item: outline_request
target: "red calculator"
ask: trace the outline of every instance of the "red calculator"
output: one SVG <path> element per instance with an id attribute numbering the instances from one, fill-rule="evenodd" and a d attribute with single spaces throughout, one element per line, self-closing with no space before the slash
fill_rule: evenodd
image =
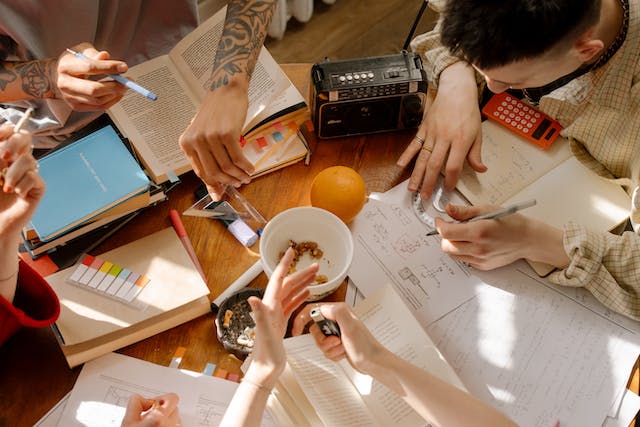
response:
<path id="1" fill-rule="evenodd" d="M 483 115 L 488 119 L 493 120 L 511 130 L 545 150 L 550 147 L 559 135 L 562 127 L 558 122 L 547 115 L 508 93 L 502 92 L 503 93 L 494 94 L 482 109 Z"/>

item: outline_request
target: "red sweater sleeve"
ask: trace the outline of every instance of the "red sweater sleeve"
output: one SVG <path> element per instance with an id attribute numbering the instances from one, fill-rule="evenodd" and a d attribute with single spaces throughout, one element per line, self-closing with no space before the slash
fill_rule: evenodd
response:
<path id="1" fill-rule="evenodd" d="M 59 301 L 54 291 L 44 279 L 27 264 L 20 261 L 19 266 L 18 284 L 13 304 L 0 296 L 0 345 L 2 345 L 5 341 L 22 327 L 42 327 L 50 325 L 57 320 L 60 310 Z"/>

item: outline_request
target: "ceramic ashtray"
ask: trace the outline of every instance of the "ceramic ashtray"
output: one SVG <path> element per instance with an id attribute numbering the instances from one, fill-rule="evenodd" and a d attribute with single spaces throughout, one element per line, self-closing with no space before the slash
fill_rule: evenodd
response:
<path id="1" fill-rule="evenodd" d="M 246 288 L 231 295 L 221 303 L 215 320 L 217 335 L 218 339 L 226 350 L 242 360 L 251 352 L 254 345 L 254 331 L 255 323 L 252 316 L 251 308 L 247 300 L 251 296 L 262 298 L 265 290 L 254 288 Z"/>

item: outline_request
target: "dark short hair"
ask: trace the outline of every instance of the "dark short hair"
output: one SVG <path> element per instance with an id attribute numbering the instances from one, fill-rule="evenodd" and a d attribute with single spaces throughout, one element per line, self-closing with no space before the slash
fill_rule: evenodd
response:
<path id="1" fill-rule="evenodd" d="M 447 0 L 443 16 L 441 35 L 442 44 L 453 53 L 482 68 L 492 68 L 509 64 L 515 61 L 537 57 L 565 44 L 567 47 L 589 28 L 599 21 L 601 0 Z"/>

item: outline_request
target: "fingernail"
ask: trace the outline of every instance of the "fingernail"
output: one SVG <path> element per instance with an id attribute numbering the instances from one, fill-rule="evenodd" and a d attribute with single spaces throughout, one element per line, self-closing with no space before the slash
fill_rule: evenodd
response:
<path id="1" fill-rule="evenodd" d="M 5 151 L 2 156 L 2 159 L 6 161 L 7 160 L 9 160 L 11 156 L 10 152 L 6 151 Z"/>
<path id="2" fill-rule="evenodd" d="M 449 205 L 449 211 L 453 214 L 457 213 L 458 210 L 457 207 L 453 205 Z"/>
<path id="3" fill-rule="evenodd" d="M 119 64 L 117 68 L 118 72 L 123 73 L 127 71 L 128 70 L 128 66 L 125 64 Z"/>

